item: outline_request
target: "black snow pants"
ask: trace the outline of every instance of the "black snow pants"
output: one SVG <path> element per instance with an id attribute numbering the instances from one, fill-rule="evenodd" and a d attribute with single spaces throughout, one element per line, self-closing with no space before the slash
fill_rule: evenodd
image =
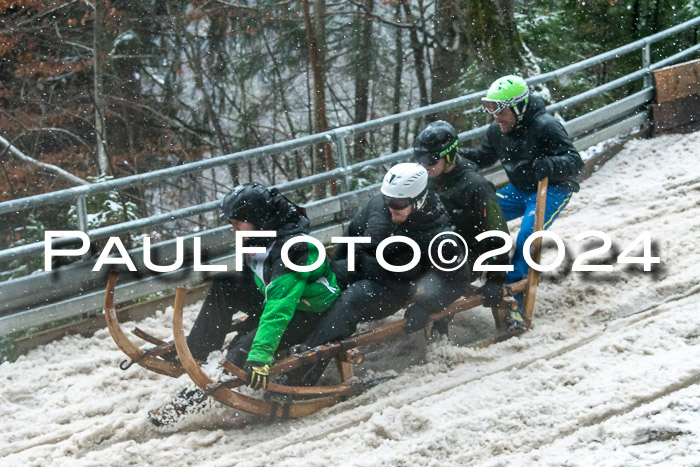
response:
<path id="1" fill-rule="evenodd" d="M 382 283 L 365 279 L 352 282 L 357 276 L 347 272 L 347 264 L 345 259 L 334 261 L 332 265 L 341 288 L 351 281 L 338 299 L 326 312 L 310 335 L 304 340 L 303 345 L 309 348 L 342 340 L 352 335 L 360 322 L 382 319 L 392 315 L 405 306 L 414 295 L 417 288 L 416 283 L 387 279 Z M 462 295 L 469 280 L 470 268 L 465 267 L 451 276 L 443 277 L 429 273 L 422 278 L 423 287 L 428 284 L 429 290 L 425 291 L 430 300 L 431 313 L 440 311 Z M 313 386 L 321 376 L 330 360 L 324 360 L 316 363 L 305 365 L 289 373 L 287 384 Z M 446 334 L 449 318 L 434 322 L 440 332 Z"/>
<path id="2" fill-rule="evenodd" d="M 392 315 L 405 306 L 408 301 L 413 295 L 414 291 L 410 284 L 397 282 L 388 287 L 367 279 L 352 283 L 349 286 L 329 309 L 318 323 L 311 334 L 303 341 L 306 346 L 311 347 L 341 340 L 352 335 L 360 322 L 382 319 Z"/>
<path id="3" fill-rule="evenodd" d="M 405 306 L 416 290 L 409 284 L 397 282 L 387 286 L 382 285 L 374 281 L 363 279 L 349 285 L 337 300 L 326 312 L 315 327 L 312 333 L 304 340 L 303 345 L 309 348 L 324 344 L 336 342 L 351 336 L 356 331 L 357 325 L 361 322 L 382 319 L 392 315 Z M 331 360 L 323 360 L 318 362 L 304 365 L 288 373 L 286 378 L 286 384 L 297 386 L 310 386 L 315 384 L 322 375 Z"/>
<path id="4" fill-rule="evenodd" d="M 383 285 L 377 282 L 366 279 L 357 280 L 357 274 L 347 271 L 347 263 L 345 259 L 333 261 L 332 266 L 339 284 L 343 291 L 340 296 L 323 315 L 311 333 L 303 342 L 304 347 L 312 348 L 324 344 L 340 341 L 354 334 L 358 324 L 363 321 L 371 321 L 385 318 L 392 315 L 404 307 L 415 292 L 415 288 L 411 284 L 394 281 L 389 285 Z M 321 361 L 304 365 L 288 373 L 285 382 L 291 386 L 313 386 L 323 374 L 330 360 Z"/>
<path id="5" fill-rule="evenodd" d="M 226 358 L 241 368 L 245 363 L 256 333 L 264 303 L 263 297 L 255 284 L 253 276 L 246 272 L 219 273 L 215 276 L 204 303 L 187 339 L 188 345 L 195 359 L 206 360 L 210 352 L 221 349 L 226 336 L 231 330 L 232 318 L 235 313 L 242 312 L 247 315 L 246 321 L 237 327 L 237 335 L 228 347 Z M 283 334 L 279 349 L 285 348 L 302 342 L 309 334 L 323 314 L 316 312 L 307 312 L 297 310 Z"/>

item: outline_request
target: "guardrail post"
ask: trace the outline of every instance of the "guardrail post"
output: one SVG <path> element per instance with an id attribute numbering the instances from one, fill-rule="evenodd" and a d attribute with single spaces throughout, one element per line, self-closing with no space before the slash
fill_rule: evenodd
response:
<path id="1" fill-rule="evenodd" d="M 87 211 L 86 196 L 78 196 L 75 201 L 76 205 L 77 221 L 78 229 L 83 232 L 89 233 L 89 227 L 87 217 Z M 86 260 L 90 258 L 90 254 L 88 250 L 88 252 L 82 255 L 82 259 Z"/>
<path id="2" fill-rule="evenodd" d="M 650 47 L 651 47 L 649 43 L 647 43 L 642 50 L 642 54 L 643 66 L 644 69 L 648 69 L 651 65 L 651 56 Z M 645 74 L 643 82 L 644 84 L 644 89 L 652 85 L 652 78 L 651 71 L 649 71 Z"/>
<path id="3" fill-rule="evenodd" d="M 340 183 L 341 192 L 346 192 L 350 191 L 350 173 L 348 169 L 347 156 L 347 150 L 345 140 L 348 133 L 335 131 L 332 135 L 332 140 L 335 150 L 336 162 L 336 166 L 342 170 L 342 177 Z"/>

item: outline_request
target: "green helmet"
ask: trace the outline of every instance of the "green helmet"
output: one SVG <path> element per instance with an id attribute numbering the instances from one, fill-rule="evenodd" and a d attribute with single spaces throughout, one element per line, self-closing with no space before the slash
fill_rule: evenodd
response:
<path id="1" fill-rule="evenodd" d="M 526 83 L 523 78 L 515 75 L 508 75 L 498 79 L 493 82 L 482 101 L 484 105 L 484 110 L 492 115 L 494 115 L 502 111 L 505 107 L 510 106 L 520 121 L 525 111 L 529 98 L 529 91 Z"/>

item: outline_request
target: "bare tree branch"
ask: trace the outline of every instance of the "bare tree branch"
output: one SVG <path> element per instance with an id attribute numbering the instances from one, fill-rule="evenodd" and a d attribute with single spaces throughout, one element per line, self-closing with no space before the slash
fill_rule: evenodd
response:
<path id="1" fill-rule="evenodd" d="M 83 140 L 79 136 L 72 132 L 65 129 L 52 127 L 47 127 L 43 128 L 27 128 L 24 132 L 47 132 L 51 133 L 56 132 L 67 134 L 79 142 L 88 149 L 91 150 L 93 149 Z"/>
<path id="2" fill-rule="evenodd" d="M 74 175 L 54 165 L 44 163 L 24 154 L 9 141 L 4 138 L 5 137 L 0 136 L 0 144 L 4 146 L 5 150 L 16 157 L 24 162 L 37 166 L 48 172 L 50 172 L 76 185 L 89 185 L 89 183 Z"/>
<path id="3" fill-rule="evenodd" d="M 394 27 L 407 29 L 411 29 L 413 27 L 411 25 L 395 21 L 388 20 L 379 15 L 372 12 L 368 7 L 365 2 L 361 2 L 353 0 L 349 0 L 352 4 L 363 10 L 366 15 L 371 17 L 384 24 Z"/>
<path id="4" fill-rule="evenodd" d="M 105 99 L 123 103 L 128 106 L 131 106 L 145 110 L 169 124 L 174 128 L 177 128 L 189 133 L 198 138 L 212 147 L 217 147 L 216 143 L 205 136 L 181 120 L 175 117 L 170 117 L 157 110 L 150 106 L 137 102 L 132 101 L 118 96 L 110 95 L 104 95 Z"/>

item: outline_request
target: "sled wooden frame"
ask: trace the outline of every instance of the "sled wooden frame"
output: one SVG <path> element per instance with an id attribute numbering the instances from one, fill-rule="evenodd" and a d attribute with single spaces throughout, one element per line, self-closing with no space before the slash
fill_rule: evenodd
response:
<path id="1" fill-rule="evenodd" d="M 114 292 L 119 272 L 111 272 L 107 282 L 105 298 L 105 317 L 110 333 L 118 346 L 132 361 L 123 361 L 119 368 L 126 369 L 135 362 L 147 369 L 166 376 L 178 377 L 185 372 L 202 391 L 216 400 L 237 410 L 271 418 L 300 418 L 345 400 L 361 391 L 362 385 L 355 386 L 346 384 L 331 386 L 289 386 L 270 383 L 267 390 L 271 400 L 261 400 L 231 390 L 248 383 L 248 373 L 224 358 L 219 364 L 233 377 L 223 381 L 213 381 L 201 368 L 190 352 L 183 330 L 183 311 L 187 289 L 182 287 L 176 288 L 173 319 L 173 331 L 174 343 L 165 342 L 137 328 L 132 333 L 157 347 L 145 350 L 138 347 L 125 335 L 118 321 L 114 303 Z M 351 337 L 337 343 L 319 346 L 302 353 L 288 357 L 273 365 L 270 372 L 271 377 L 291 371 L 305 364 L 326 360 L 335 359 L 343 382 L 353 377 L 353 364 L 362 362 L 363 356 L 356 348 L 404 334 L 405 318 Z M 446 309 L 429 317 L 429 323 L 473 308 L 483 303 L 483 296 L 476 294 L 456 301 Z M 504 308 L 509 301 L 503 300 L 500 306 L 492 309 L 497 328 L 502 329 Z M 182 363 L 181 367 L 158 357 L 172 350 L 173 345 Z M 525 291 L 527 280 L 522 280 L 509 286 L 506 290 L 510 296 Z M 482 347 L 501 340 L 497 338 L 482 342 L 477 346 Z"/>
<path id="2" fill-rule="evenodd" d="M 119 366 L 122 370 L 126 370 L 135 363 L 147 369 L 163 375 L 177 378 L 186 372 L 180 365 L 169 362 L 159 357 L 165 354 L 177 351 L 173 342 L 165 342 L 136 327 L 131 331 L 134 335 L 156 346 L 149 349 L 141 349 L 131 341 L 123 331 L 119 322 L 114 303 L 114 296 L 116 284 L 120 273 L 112 270 L 108 277 L 106 288 L 104 310 L 106 323 L 111 336 L 119 348 L 129 359 L 121 362 Z M 234 326 L 243 322 L 245 318 L 234 321 L 231 331 L 235 330 Z"/>
<path id="3" fill-rule="evenodd" d="M 184 373 L 184 369 L 180 366 L 166 361 L 158 356 L 168 352 L 167 343 L 137 328 L 133 331 L 135 335 L 157 346 L 156 348 L 147 350 L 141 349 L 132 342 L 123 331 L 119 323 L 114 303 L 114 292 L 119 273 L 115 271 L 111 271 L 108 277 L 106 288 L 104 311 L 107 326 L 112 337 L 120 350 L 125 353 L 130 360 L 121 362 L 120 368 L 124 370 L 130 367 L 133 363 L 137 363 L 141 366 L 156 373 L 177 378 Z"/>
<path id="4" fill-rule="evenodd" d="M 183 326 L 183 310 L 187 289 L 179 286 L 176 290 L 173 319 L 173 334 L 175 346 L 184 370 L 201 390 L 218 401 L 237 410 L 257 415 L 273 418 L 300 418 L 345 400 L 362 389 L 348 385 L 300 387 L 269 383 L 267 390 L 272 396 L 271 400 L 261 400 L 231 390 L 248 383 L 248 374 L 243 370 L 224 358 L 219 364 L 234 377 L 224 381 L 214 381 L 208 376 L 194 359 L 187 344 Z M 290 356 L 273 365 L 270 371 L 270 378 L 298 368 L 302 365 L 323 360 L 336 359 L 343 380 L 352 376 L 352 367 L 353 361 L 361 362 L 361 357 L 357 358 L 356 348 L 404 334 L 405 318 L 346 339 L 337 343 L 319 346 L 297 355 Z M 433 314 L 428 318 L 430 322 L 451 316 L 457 313 L 471 309 L 483 303 L 483 297 L 479 294 L 458 300 L 442 312 Z M 510 285 L 510 292 L 514 294 L 525 291 L 526 280 Z M 313 400 L 299 400 L 306 398 L 316 398 Z"/>
<path id="5" fill-rule="evenodd" d="M 537 289 L 539 282 L 539 272 L 531 267 L 528 272 L 523 303 L 523 317 L 526 330 L 531 328 Z M 544 229 L 544 223 L 548 185 L 548 178 L 538 181 L 534 226 L 533 233 L 540 231 Z M 541 254 L 542 237 L 538 237 L 532 242 L 531 253 L 531 257 L 535 263 L 540 264 Z"/>

